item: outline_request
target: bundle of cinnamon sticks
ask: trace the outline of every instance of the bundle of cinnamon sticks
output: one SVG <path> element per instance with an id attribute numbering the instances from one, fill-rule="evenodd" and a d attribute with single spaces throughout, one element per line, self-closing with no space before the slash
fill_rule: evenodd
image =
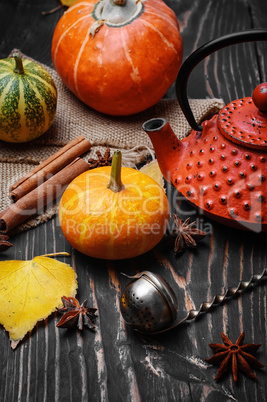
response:
<path id="1" fill-rule="evenodd" d="M 78 136 L 57 152 L 38 165 L 27 174 L 11 186 L 9 190 L 9 195 L 13 202 L 9 207 L 0 213 L 0 233 L 7 234 L 13 229 L 31 217 L 41 212 L 57 198 L 62 195 L 69 183 L 80 174 L 89 169 L 89 165 L 86 161 L 79 157 L 91 148 L 91 142 L 82 136 Z"/>

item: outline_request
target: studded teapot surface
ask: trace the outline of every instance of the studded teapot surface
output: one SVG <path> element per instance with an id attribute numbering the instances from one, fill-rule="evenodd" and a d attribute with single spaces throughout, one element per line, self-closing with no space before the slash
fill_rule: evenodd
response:
<path id="1" fill-rule="evenodd" d="M 190 124 L 195 128 L 188 137 L 180 141 L 173 132 L 168 122 L 164 119 L 153 119 L 146 122 L 143 127 L 150 137 L 155 150 L 159 165 L 166 180 L 172 183 L 181 194 L 185 196 L 192 205 L 203 210 L 207 216 L 224 224 L 245 229 L 256 230 L 267 230 L 267 83 L 259 85 L 254 91 L 253 97 L 247 97 L 230 102 L 217 114 L 200 126 L 186 115 Z M 240 40 L 239 33 L 231 35 L 233 44 L 245 40 L 267 40 L 267 30 L 256 30 L 246 32 Z M 225 46 L 225 36 L 221 41 L 217 40 L 216 47 L 211 41 L 201 54 L 202 59 L 213 51 Z M 177 79 L 183 82 L 183 89 L 188 76 L 184 80 L 184 72 L 186 68 L 183 64 Z M 178 99 L 184 112 L 191 112 L 187 100 L 185 108 L 177 93 Z M 189 59 L 190 71 L 192 70 L 192 64 Z M 193 65 L 198 64 L 194 59 Z"/>

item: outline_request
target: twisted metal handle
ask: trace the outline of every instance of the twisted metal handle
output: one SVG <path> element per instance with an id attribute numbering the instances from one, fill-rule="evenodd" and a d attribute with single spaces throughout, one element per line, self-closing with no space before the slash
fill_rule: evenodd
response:
<path id="1" fill-rule="evenodd" d="M 183 319 L 164 329 L 159 331 L 152 334 L 157 334 L 165 332 L 174 328 L 188 321 L 195 319 L 202 314 L 208 312 L 211 308 L 219 306 L 224 301 L 232 298 L 238 294 L 242 293 L 249 288 L 261 281 L 265 277 L 267 276 L 267 269 L 265 268 L 261 274 L 254 274 L 250 277 L 249 281 L 240 281 L 237 287 L 232 287 L 226 288 L 224 294 L 220 295 L 216 295 L 211 302 L 203 302 L 198 310 L 191 309 L 188 313 Z"/>

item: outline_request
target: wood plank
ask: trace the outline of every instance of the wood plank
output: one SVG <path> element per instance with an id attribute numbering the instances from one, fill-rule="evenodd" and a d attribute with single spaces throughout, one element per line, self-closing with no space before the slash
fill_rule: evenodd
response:
<path id="1" fill-rule="evenodd" d="M 42 11 L 52 10 L 58 3 L 54 0 L 49 0 L 45 2 L 35 1 L 21 1 L 10 2 L 2 1 L 0 7 L 1 7 L 0 22 L 0 58 L 6 58 L 14 48 L 20 49 L 24 54 L 52 67 L 51 50 L 51 43 L 54 30 L 57 23 L 66 8 L 63 9 L 49 15 L 42 15 Z"/>
<path id="2" fill-rule="evenodd" d="M 249 0 L 252 23 L 252 28 L 267 28 L 267 8 L 265 3 L 260 0 Z M 257 59 L 259 66 L 259 82 L 263 82 L 267 81 L 267 68 L 266 63 L 267 43 L 265 42 L 257 42 Z"/>
<path id="3" fill-rule="evenodd" d="M 188 84 L 188 94 L 189 98 L 221 98 L 227 103 L 232 100 L 251 95 L 255 86 L 259 83 L 260 79 L 258 72 L 258 59 L 259 55 L 255 54 L 255 48 L 254 44 L 247 43 L 231 46 L 221 50 L 208 57 L 195 68 L 190 77 Z M 203 1 L 196 2 L 192 0 L 185 3 L 169 1 L 165 2 L 175 10 L 180 25 L 182 37 L 184 41 L 184 60 L 195 50 L 211 40 L 230 33 L 263 26 L 265 24 L 258 22 L 255 11 L 252 16 L 251 9 L 253 2 L 249 3 L 242 0 L 238 0 L 234 2 L 228 0 L 224 0 L 217 2 L 211 0 L 203 2 Z M 167 94 L 168 97 L 175 97 L 175 90 L 173 85 Z M 257 4 L 253 6 L 255 10 L 263 10 L 264 6 L 258 9 Z M 262 14 L 266 16 L 266 10 Z M 263 66 L 264 61 L 260 62 Z"/>
<path id="4" fill-rule="evenodd" d="M 120 272 L 131 274 L 147 269 L 159 274 L 173 287 L 179 302 L 178 316 L 182 319 L 190 308 L 198 309 L 202 302 L 211 300 L 214 295 L 223 293 L 224 287 L 236 286 L 240 279 L 248 279 L 252 273 L 260 273 L 267 264 L 266 234 L 244 232 L 231 229 L 210 221 L 191 209 L 186 202 L 176 203 L 174 188 L 169 193 L 172 211 L 179 212 L 182 218 L 190 215 L 209 232 L 195 250 L 187 250 L 181 255 L 175 255 L 173 249 L 164 240 L 152 251 L 129 261 L 108 262 L 87 257 L 72 249 L 63 236 L 56 218 L 30 231 L 16 235 L 13 239 L 14 247 L 0 255 L 0 259 L 29 259 L 33 256 L 55 251 L 69 251 L 73 257 L 64 260 L 76 269 L 79 285 L 78 298 L 81 302 L 87 297 L 89 306 L 98 308 L 95 331 L 61 330 L 55 327 L 60 317 L 57 312 L 37 326 L 13 352 L 10 347 L 7 333 L 1 327 L 0 334 L 1 353 L 0 366 L 0 402 L 35 401 L 152 401 L 227 401 L 262 402 L 266 400 L 267 386 L 265 379 L 266 369 L 256 371 L 258 381 L 254 382 L 241 374 L 237 385 L 228 375 L 221 383 L 213 381 L 218 368 L 209 367 L 204 359 L 212 355 L 208 342 L 221 342 L 220 333 L 224 330 L 234 342 L 241 332 L 245 330 L 245 342 L 263 343 L 255 357 L 266 364 L 266 281 L 259 286 L 214 309 L 209 313 L 168 333 L 156 336 L 144 336 L 136 333 L 124 323 L 119 311 L 119 296 L 129 281 Z M 261 0 L 206 0 L 167 0 L 177 14 L 184 42 L 184 53 L 185 57 L 202 44 L 220 35 L 251 27 L 266 26 L 266 7 Z M 193 98 L 222 97 L 225 101 L 250 94 L 262 76 L 266 78 L 266 59 L 263 52 L 265 44 L 250 45 L 244 44 L 221 51 L 210 57 L 198 67 L 190 79 L 189 96 Z M 15 2 L 0 1 L 0 57 L 5 57 L 15 47 L 42 62 L 52 65 L 50 53 L 52 33 L 62 11 L 45 17 L 40 14 L 43 9 L 53 9 L 55 2 L 19 1 Z M 169 91 L 170 97 L 175 97 L 174 88 Z"/>

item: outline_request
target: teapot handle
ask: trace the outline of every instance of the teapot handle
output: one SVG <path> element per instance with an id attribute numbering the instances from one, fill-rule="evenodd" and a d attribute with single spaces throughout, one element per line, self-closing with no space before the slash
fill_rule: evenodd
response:
<path id="1" fill-rule="evenodd" d="M 206 57 L 216 51 L 228 46 L 244 42 L 259 41 L 267 40 L 267 29 L 254 29 L 252 30 L 247 30 L 229 34 L 210 41 L 205 44 L 192 53 L 185 61 L 179 71 L 176 81 L 176 95 L 181 108 L 188 122 L 193 129 L 197 131 L 202 131 L 203 127 L 196 122 L 189 104 L 187 94 L 187 82 L 190 74 L 194 67 Z"/>

